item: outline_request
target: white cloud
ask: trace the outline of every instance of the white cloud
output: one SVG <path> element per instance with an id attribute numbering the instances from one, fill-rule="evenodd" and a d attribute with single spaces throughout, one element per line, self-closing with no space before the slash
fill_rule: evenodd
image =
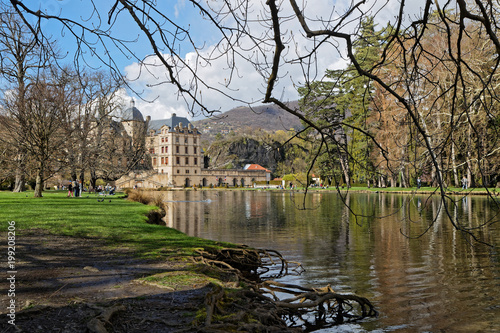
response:
<path id="1" fill-rule="evenodd" d="M 174 14 L 177 19 L 181 14 L 181 12 L 184 8 L 185 10 L 185 0 L 178 0 L 176 4 L 174 6 Z"/>
<path id="2" fill-rule="evenodd" d="M 257 102 L 263 100 L 266 81 L 252 63 L 236 55 L 234 70 L 231 66 L 230 54 L 220 54 L 214 45 L 206 47 L 197 54 L 193 52 L 187 53 L 182 60 L 196 69 L 196 73 L 205 83 L 192 87 L 192 73 L 186 69 L 179 71 L 178 76 L 184 87 L 200 98 L 209 109 L 225 111 L 245 103 Z M 283 19 L 282 30 L 287 48 L 284 53 L 285 64 L 279 69 L 279 79 L 274 91 L 274 96 L 284 100 L 294 100 L 298 98 L 295 85 L 305 83 L 304 70 L 311 70 L 314 78 L 320 79 L 326 69 L 340 69 L 348 63 L 341 56 L 346 53 L 344 44 L 326 43 L 316 52 L 317 62 L 313 67 L 305 68 L 298 62 L 292 62 L 299 55 L 303 55 L 313 49 L 315 42 L 303 36 L 302 29 L 297 19 Z M 151 65 L 147 67 L 147 71 L 137 63 L 131 64 L 124 69 L 128 78 L 138 78 L 130 84 L 138 92 L 143 91 L 142 98 L 153 103 L 137 100 L 136 105 L 145 116 L 150 114 L 153 119 L 169 117 L 173 113 L 183 116 L 188 116 L 188 105 L 178 95 L 176 86 L 168 83 L 168 75 L 164 66 L 158 66 L 159 60 L 148 60 Z M 329 20 L 345 10 L 352 3 L 349 1 L 316 0 L 304 3 L 305 11 L 312 29 L 324 29 L 324 25 L 320 19 Z M 271 41 L 266 45 L 255 46 L 249 38 L 239 39 L 239 51 L 246 57 L 255 59 L 258 55 L 261 67 L 264 71 L 268 70 L 274 54 L 274 46 Z M 263 1 L 256 0 L 252 2 L 248 28 L 253 35 L 267 35 L 272 37 L 272 31 L 258 22 L 252 22 L 252 19 L 262 18 L 262 13 L 268 12 L 267 7 Z M 385 7 L 381 10 L 369 4 L 365 5 L 364 10 L 370 10 L 369 13 L 380 16 L 376 21 L 384 24 L 395 16 L 398 9 L 399 1 L 383 1 Z M 350 33 L 358 21 L 359 12 L 353 14 L 353 19 L 342 27 L 342 32 Z M 293 13 L 288 2 L 282 2 L 283 7 L 280 15 L 282 19 Z M 175 10 L 183 10 L 184 1 L 178 0 Z M 212 59 L 206 64 L 198 55 Z M 168 62 L 173 62 L 169 55 L 164 55 Z M 232 24 L 230 17 L 224 24 Z M 196 113 L 200 108 L 193 108 Z M 417 11 L 416 7 L 411 11 Z"/>

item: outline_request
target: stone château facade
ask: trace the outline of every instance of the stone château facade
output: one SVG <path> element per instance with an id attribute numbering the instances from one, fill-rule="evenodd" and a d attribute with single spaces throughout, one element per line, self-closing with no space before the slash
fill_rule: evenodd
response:
<path id="1" fill-rule="evenodd" d="M 201 145 L 201 133 L 186 117 L 179 117 L 174 113 L 169 119 L 151 120 L 149 116 L 145 120 L 141 112 L 133 105 L 123 112 L 122 123 L 129 136 L 135 140 L 143 140 L 146 153 L 151 163 L 151 169 L 133 172 L 116 181 L 116 185 L 123 188 L 128 187 L 156 188 L 163 187 L 220 186 L 227 185 L 232 187 L 239 186 L 250 186 L 256 181 L 270 181 L 270 171 L 264 168 L 243 170 L 237 169 L 204 169 L 204 157 Z"/>

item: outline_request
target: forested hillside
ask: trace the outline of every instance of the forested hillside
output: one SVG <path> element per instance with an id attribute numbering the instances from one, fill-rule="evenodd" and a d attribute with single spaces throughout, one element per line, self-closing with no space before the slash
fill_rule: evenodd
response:
<path id="1" fill-rule="evenodd" d="M 260 130 L 270 132 L 274 132 L 280 130 L 301 129 L 302 125 L 299 119 L 275 105 L 270 104 L 268 105 L 263 105 L 251 108 L 247 107 L 238 107 L 213 117 L 192 122 L 203 133 L 203 137 L 210 142 L 214 140 L 217 134 L 224 136 L 232 132 L 236 133 L 249 132 L 256 130 Z M 295 101 L 287 104 L 291 106 L 296 106 L 299 102 Z"/>

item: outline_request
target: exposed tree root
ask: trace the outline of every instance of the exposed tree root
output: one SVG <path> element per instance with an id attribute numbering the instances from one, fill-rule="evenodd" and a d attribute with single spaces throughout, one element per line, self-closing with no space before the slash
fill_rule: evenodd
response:
<path id="1" fill-rule="evenodd" d="M 125 307 L 122 305 L 115 305 L 105 309 L 100 309 L 101 313 L 97 316 L 93 318 L 87 323 L 87 327 L 89 332 L 96 333 L 107 333 L 106 325 L 111 326 L 110 319 L 116 312 L 125 310 Z"/>
<path id="2" fill-rule="evenodd" d="M 218 269 L 222 272 L 229 272 L 237 281 L 245 283 L 247 287 L 234 291 L 226 290 L 219 286 L 215 286 L 212 292 L 207 295 L 205 303 L 206 317 L 201 331 L 212 332 L 235 330 L 276 332 L 285 330 L 290 331 L 311 331 L 361 319 L 376 316 L 377 312 L 368 299 L 354 295 L 344 295 L 335 293 L 329 285 L 325 287 L 312 289 L 296 285 L 279 283 L 268 279 L 279 277 L 289 274 L 299 274 L 304 271 L 303 267 L 298 263 L 286 261 L 278 251 L 244 248 L 229 248 L 214 252 L 200 251 L 201 257 L 197 259 L 204 264 Z M 280 300 L 276 292 L 291 296 Z"/>

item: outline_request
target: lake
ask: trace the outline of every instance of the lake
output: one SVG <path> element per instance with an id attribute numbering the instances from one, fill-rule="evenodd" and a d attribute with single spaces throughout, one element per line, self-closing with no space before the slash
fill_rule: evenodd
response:
<path id="1" fill-rule="evenodd" d="M 306 196 L 295 192 L 259 191 L 178 191 L 164 192 L 167 208 L 166 225 L 193 236 L 248 245 L 252 247 L 277 250 L 288 260 L 301 262 L 306 270 L 302 275 L 285 277 L 283 281 L 310 287 L 320 287 L 330 284 L 337 293 L 352 293 L 368 298 L 380 313 L 379 318 L 371 318 L 359 323 L 336 326 L 334 332 L 500 332 L 500 223 L 492 223 L 499 219 L 497 204 L 483 196 L 467 197 L 455 197 L 444 207 L 439 198 L 426 195 L 404 195 L 381 193 L 351 193 L 342 197 L 335 192 L 311 192 Z M 448 214 L 454 217 L 460 225 L 473 230 L 478 240 L 495 246 L 487 246 L 472 240 L 452 226 Z"/>

